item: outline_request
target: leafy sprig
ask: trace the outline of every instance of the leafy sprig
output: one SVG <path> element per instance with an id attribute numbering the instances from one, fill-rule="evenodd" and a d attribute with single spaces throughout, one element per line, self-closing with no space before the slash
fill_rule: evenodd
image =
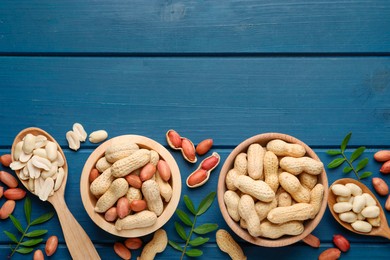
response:
<path id="1" fill-rule="evenodd" d="M 336 168 L 340 166 L 345 162 L 347 162 L 347 166 L 344 167 L 343 170 L 344 173 L 349 173 L 353 171 L 359 181 L 360 180 L 366 178 L 372 175 L 372 172 L 366 171 L 360 174 L 359 173 L 368 163 L 369 159 L 365 158 L 361 160 L 357 163 L 356 167 L 352 164 L 362 155 L 366 148 L 362 146 L 355 149 L 349 158 L 345 155 L 345 151 L 352 134 L 350 131 L 344 138 L 340 146 L 340 149 L 336 150 L 328 150 L 326 154 L 333 156 L 337 156 L 341 155 L 342 156 L 333 160 L 328 164 L 328 168 L 333 169 L 331 168 Z"/>
<path id="2" fill-rule="evenodd" d="M 205 223 L 201 225 L 197 226 L 196 225 L 197 218 L 208 210 L 208 209 L 212 204 L 216 194 L 215 192 L 210 192 L 201 202 L 196 210 L 191 199 L 186 195 L 184 195 L 183 199 L 186 206 L 189 212 L 194 216 L 192 221 L 190 216 L 184 211 L 179 209 L 176 210 L 176 214 L 185 226 L 191 227 L 190 231 L 188 235 L 183 225 L 178 222 L 174 223 L 176 231 L 182 240 L 186 242 L 184 248 L 176 242 L 169 240 L 169 244 L 175 249 L 182 252 L 180 259 L 183 259 L 184 255 L 191 257 L 197 257 L 202 255 L 204 253 L 200 250 L 193 247 L 196 247 L 202 245 L 209 241 L 208 237 L 197 236 L 196 238 L 192 239 L 193 232 L 198 235 L 203 235 L 215 231 L 218 227 L 218 225 L 213 223 Z M 187 249 L 190 245 L 192 249 Z"/>
<path id="3" fill-rule="evenodd" d="M 31 217 L 32 207 L 31 201 L 29 197 L 26 197 L 24 205 L 24 211 L 27 224 L 26 228 L 24 228 L 19 220 L 11 214 L 9 217 L 14 226 L 21 234 L 20 238 L 18 240 L 17 235 L 7 231 L 4 231 L 5 235 L 16 245 L 10 245 L 11 253 L 9 256 L 10 259 L 16 252 L 23 254 L 27 254 L 33 251 L 35 246 L 42 242 L 44 240 L 40 237 L 48 232 L 48 230 L 34 230 L 29 232 L 30 227 L 43 223 L 49 220 L 54 216 L 53 212 L 46 213 L 35 219 L 31 221 Z"/>

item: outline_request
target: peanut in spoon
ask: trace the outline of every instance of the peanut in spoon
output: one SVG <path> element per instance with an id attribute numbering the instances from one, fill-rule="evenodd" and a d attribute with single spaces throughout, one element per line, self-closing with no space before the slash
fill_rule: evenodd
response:
<path id="1" fill-rule="evenodd" d="M 14 162 L 16 163 L 15 157 L 15 152 L 20 152 L 18 146 L 20 146 L 20 142 L 28 135 L 32 139 L 31 135 L 36 136 L 45 136 L 49 142 L 50 141 L 56 144 L 58 152 L 62 157 L 64 162 L 62 167 L 63 169 L 63 178 L 61 183 L 57 190 L 50 196 L 47 199 L 53 206 L 57 213 L 63 232 L 66 244 L 73 259 L 101 259 L 92 242 L 88 236 L 69 210 L 64 199 L 64 195 L 68 173 L 68 167 L 66 158 L 60 146 L 52 136 L 40 128 L 31 127 L 23 130 L 15 137 L 12 147 L 12 152 L 11 154 Z M 23 172 L 24 167 L 17 167 L 15 170 L 16 174 L 24 186 L 29 190 L 28 179 L 22 178 Z M 32 152 L 31 144 L 28 144 L 27 151 L 31 150 Z M 42 165 L 41 167 L 46 167 Z M 26 166 L 28 161 L 27 159 Z"/>

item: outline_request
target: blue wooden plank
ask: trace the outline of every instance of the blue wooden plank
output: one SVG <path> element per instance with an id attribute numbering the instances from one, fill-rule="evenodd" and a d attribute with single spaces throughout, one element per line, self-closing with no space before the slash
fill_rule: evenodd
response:
<path id="1" fill-rule="evenodd" d="M 66 145 L 65 134 L 77 120 L 84 124 L 88 132 L 99 129 L 106 129 L 111 137 L 126 133 L 144 134 L 160 142 L 165 142 L 163 133 L 172 127 L 196 143 L 208 137 L 213 137 L 217 146 L 232 146 L 253 135 L 264 132 L 281 132 L 291 134 L 317 148 L 339 143 L 348 131 L 354 132 L 351 145 L 389 146 L 390 108 L 390 61 L 389 57 L 353 58 L 342 57 L 336 58 L 148 58 L 67 58 L 1 57 L 0 62 L 0 76 L 1 96 L 0 121 L 3 125 L 1 134 L 3 144 L 10 144 L 18 131 L 29 126 L 39 126 L 54 134 L 62 146 Z M 3 127 L 12 121 L 13 127 Z"/>
<path id="2" fill-rule="evenodd" d="M 257 247 L 243 241 L 236 236 L 235 237 L 243 247 L 249 259 L 254 258 L 260 253 L 270 258 L 301 259 L 303 255 L 310 258 L 315 258 L 325 249 L 333 246 L 331 241 L 334 234 L 341 234 L 347 237 L 352 243 L 351 250 L 342 256 L 351 259 L 365 257 L 371 254 L 375 258 L 382 258 L 389 254 L 389 240 L 379 237 L 368 237 L 355 234 L 341 227 L 333 218 L 328 209 L 319 225 L 312 233 L 320 238 L 322 245 L 320 249 L 314 249 L 300 243 L 275 250 L 270 248 Z M 114 241 L 124 241 L 101 230 L 89 219 L 82 205 L 79 188 L 79 181 L 82 167 L 92 150 L 83 148 L 77 152 L 66 149 L 65 154 L 69 163 L 69 175 L 66 192 L 66 200 L 69 207 L 78 221 L 83 226 L 98 248 L 99 253 L 106 259 L 116 258 L 112 248 Z M 177 162 L 181 171 L 183 182 L 182 196 L 187 193 L 194 201 L 194 205 L 198 205 L 204 195 L 212 191 L 216 191 L 219 172 L 231 149 L 212 149 L 221 155 L 221 163 L 213 172 L 208 183 L 196 189 L 190 189 L 186 187 L 184 182 L 186 177 L 196 167 L 185 162 L 180 153 L 176 151 L 170 150 Z M 57 217 L 40 227 L 49 229 L 49 235 L 56 234 L 59 238 L 61 246 L 55 258 L 64 259 L 69 259 L 69 255 L 64 245 L 64 241 Z M 198 224 L 209 223 L 218 223 L 219 227 L 230 230 L 223 220 L 216 200 L 210 209 L 198 219 Z M 208 245 L 201 248 L 206 252 L 200 259 L 208 259 L 212 256 L 217 259 L 226 259 L 225 255 L 216 248 L 215 239 L 213 234 Z M 370 158 L 367 170 L 373 171 L 375 177 L 382 177 L 389 183 L 388 178 L 379 173 L 380 164 L 373 160 L 373 155 L 378 149 L 368 149 L 364 156 Z M 34 215 L 36 216 L 51 209 L 47 204 L 33 197 Z M 170 239 L 180 241 L 179 237 L 175 234 L 174 221 L 180 221 L 175 215 L 164 227 L 168 234 Z M 329 184 L 342 177 L 353 177 L 352 173 L 345 175 L 339 170 L 327 170 Z M 6 247 L 8 239 L 1 231 L 0 236 L 0 256 L 5 256 L 8 252 Z M 314 149 L 325 165 L 333 158 L 325 153 L 326 149 Z M 179 256 L 178 252 L 169 247 L 158 259 L 166 259 Z M 1 230 L 15 230 L 9 220 L 2 221 Z M 18 202 L 16 208 L 15 215 L 24 218 L 22 202 Z M 369 179 L 365 179 L 364 183 L 373 190 Z M 383 206 L 385 201 L 384 197 L 377 196 Z M 185 210 L 184 203 L 180 201 L 179 208 Z M 1 149 L 0 154 L 8 153 L 8 149 Z M 146 236 L 143 241 L 148 241 L 151 236 Z M 330 148 L 337 148 L 336 144 L 331 144 Z M 386 216 L 390 220 L 390 212 L 386 212 Z M 23 259 L 19 255 L 13 259 Z M 348 150 L 347 155 L 351 154 L 352 150 Z M 5 169 L 0 166 L 0 171 Z M 139 254 L 139 251 L 134 253 Z"/>
<path id="3" fill-rule="evenodd" d="M 118 1 L 89 0 L 77 1 L 62 0 L 53 2 L 48 0 L 32 1 L 22 1 L 2 0 L 0 4 L 0 52 L 7 53 L 29 52 L 48 53 L 175 53 L 326 53 L 365 53 L 370 52 L 381 53 L 390 51 L 390 3 L 386 0 L 340 1 L 336 0 L 318 1 L 288 1 L 284 0 L 250 1 L 193 1 L 189 0 L 175 1 Z"/>

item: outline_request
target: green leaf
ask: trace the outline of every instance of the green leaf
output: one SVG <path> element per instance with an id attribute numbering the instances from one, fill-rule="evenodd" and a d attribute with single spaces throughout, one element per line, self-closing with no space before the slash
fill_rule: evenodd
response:
<path id="1" fill-rule="evenodd" d="M 48 212 L 50 213 L 46 213 L 42 215 L 36 219 L 31 222 L 30 224 L 31 226 L 43 223 L 49 220 L 54 216 L 54 212 Z"/>
<path id="2" fill-rule="evenodd" d="M 190 245 L 195 247 L 203 244 L 207 242 L 208 240 L 209 242 L 209 238 L 198 237 L 190 241 L 189 242 Z"/>
<path id="3" fill-rule="evenodd" d="M 181 238 L 186 241 L 187 240 L 187 236 L 183 226 L 182 226 L 177 222 L 174 223 L 176 231 Z"/>
<path id="4" fill-rule="evenodd" d="M 27 223 L 28 224 L 30 224 L 31 218 L 31 214 L 32 208 L 31 201 L 29 197 L 26 197 L 24 205 L 24 210 Z"/>
<path id="5" fill-rule="evenodd" d="M 201 215 L 205 212 L 207 211 L 207 210 L 211 205 L 212 204 L 216 194 L 216 192 L 212 192 L 206 196 L 200 203 L 196 214 L 197 216 Z"/>
<path id="6" fill-rule="evenodd" d="M 42 242 L 44 240 L 41 238 L 37 239 L 33 239 L 27 240 L 19 244 L 23 246 L 28 246 L 28 247 L 36 245 Z"/>
<path id="7" fill-rule="evenodd" d="M 16 243 L 18 243 L 18 240 L 15 235 L 7 231 L 4 231 L 4 232 L 10 240 Z"/>
<path id="8" fill-rule="evenodd" d="M 181 246 L 177 243 L 173 241 L 169 240 L 168 243 L 175 249 L 181 252 L 183 252 L 183 250 Z"/>
<path id="9" fill-rule="evenodd" d="M 345 168 L 344 166 L 343 173 L 350 173 L 348 172 L 352 171 L 352 167 L 348 166 L 346 166 Z"/>
<path id="10" fill-rule="evenodd" d="M 341 150 L 328 150 L 326 153 L 329 155 L 341 155 L 342 154 Z"/>
<path id="11" fill-rule="evenodd" d="M 11 220 L 13 224 L 18 230 L 20 232 L 21 232 L 23 235 L 24 231 L 19 220 L 17 219 L 11 214 L 10 216 L 9 214 L 9 217 Z"/>
<path id="12" fill-rule="evenodd" d="M 178 210 L 177 208 L 176 213 L 180 219 L 181 219 L 184 224 L 186 224 L 186 225 L 191 227 L 193 224 L 189 216 L 183 211 L 179 209 Z"/>
<path id="13" fill-rule="evenodd" d="M 201 250 L 197 249 L 191 249 L 187 251 L 186 250 L 186 255 L 190 257 L 198 257 L 204 254 L 203 253 Z"/>
<path id="14" fill-rule="evenodd" d="M 49 231 L 47 230 L 36 230 L 29 232 L 25 234 L 25 236 L 30 238 L 35 237 L 37 237 L 47 233 Z"/>
<path id="15" fill-rule="evenodd" d="M 367 172 L 363 172 L 359 177 L 361 179 L 367 178 L 368 177 L 372 175 L 372 172 L 365 171 Z"/>
<path id="16" fill-rule="evenodd" d="M 350 162 L 352 163 L 354 161 L 364 152 L 366 148 L 363 146 L 358 148 L 352 153 L 352 154 L 350 158 Z"/>
<path id="17" fill-rule="evenodd" d="M 335 159 L 328 164 L 328 168 L 335 168 L 341 165 L 345 160 L 345 158 L 337 158 Z"/>
<path id="18" fill-rule="evenodd" d="M 351 137 L 352 133 L 353 132 L 349 132 L 345 137 L 342 142 L 341 147 L 341 151 L 344 152 L 349 141 Z"/>
<path id="19" fill-rule="evenodd" d="M 207 223 L 203 224 L 195 228 L 193 231 L 194 232 L 197 234 L 198 234 L 202 235 L 213 231 L 217 229 L 218 227 L 218 225 L 216 224 L 210 223 Z"/>
<path id="20" fill-rule="evenodd" d="M 365 158 L 361 160 L 358 164 L 356 168 L 356 172 L 358 172 L 362 169 L 368 164 L 369 160 L 368 158 Z"/>
<path id="21" fill-rule="evenodd" d="M 35 249 L 31 247 L 20 247 L 16 250 L 15 251 L 22 254 L 27 254 L 33 251 Z"/>
<path id="22" fill-rule="evenodd" d="M 191 199 L 186 195 L 184 195 L 183 199 L 186 206 L 189 211 L 194 215 L 196 215 L 196 213 L 194 205 Z"/>

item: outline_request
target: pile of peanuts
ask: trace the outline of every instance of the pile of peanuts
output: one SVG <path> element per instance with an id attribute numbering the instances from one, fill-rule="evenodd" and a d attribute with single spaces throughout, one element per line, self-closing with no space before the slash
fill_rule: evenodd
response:
<path id="1" fill-rule="evenodd" d="M 380 169 L 380 172 L 384 174 L 390 174 L 390 150 L 380 150 L 374 154 L 374 159 L 379 162 L 383 163 Z"/>
<path id="2" fill-rule="evenodd" d="M 334 212 L 338 213 L 340 218 L 343 222 L 350 223 L 353 229 L 357 231 L 366 233 L 371 231 L 373 227 L 379 227 L 381 223 L 380 214 L 380 209 L 377 204 L 374 198 L 368 193 L 363 193 L 360 187 L 353 183 L 348 183 L 344 185 L 342 184 L 336 184 L 332 185 L 331 189 L 333 194 L 337 196 L 336 201 L 338 202 L 333 205 Z"/>
<path id="3" fill-rule="evenodd" d="M 18 187 L 19 182 L 18 181 L 13 175 L 5 171 L 0 171 L 0 200 L 3 196 L 7 200 L 6 201 L 0 208 L 0 218 L 1 220 L 6 219 L 8 218 L 10 214 L 12 214 L 15 208 L 16 204 L 15 200 L 20 200 L 24 198 L 26 194 L 26 191 Z M 5 187 L 1 185 L 4 183 Z M 3 162 L 2 160 L 2 164 L 4 165 Z"/>
<path id="4" fill-rule="evenodd" d="M 114 222 L 117 230 L 141 228 L 151 226 L 157 221 L 157 217 L 161 215 L 166 205 L 170 200 L 172 195 L 171 172 L 170 168 L 167 162 L 160 158 L 159 154 L 155 151 L 140 147 L 136 144 L 131 142 L 115 142 L 114 139 L 112 143 L 106 150 L 104 156 L 97 161 L 95 168 L 90 173 L 89 179 L 90 183 L 90 192 L 98 199 L 95 206 L 95 212 L 104 214 L 105 221 Z"/>
<path id="5" fill-rule="evenodd" d="M 278 139 L 270 140 L 264 148 L 258 143 L 251 144 L 246 151 L 237 155 L 234 161 L 234 167 L 228 171 L 225 181 L 227 189 L 224 195 L 224 200 L 228 213 L 233 220 L 240 223 L 241 227 L 248 230 L 249 234 L 254 237 L 262 237 L 276 239 L 285 235 L 300 235 L 304 230 L 303 221 L 315 218 L 320 209 L 324 194 L 324 186 L 318 182 L 318 175 L 323 172 L 323 163 L 306 156 L 306 151 L 304 147 L 298 144 L 292 144 Z"/>
<path id="6" fill-rule="evenodd" d="M 56 143 L 49 140 L 48 141 L 46 136 L 40 135 L 27 134 L 22 140 L 15 145 L 13 156 L 14 156 L 13 161 L 10 165 L 11 170 L 15 170 L 21 180 L 28 181 L 28 189 L 36 195 L 43 201 L 45 201 L 57 191 L 61 187 L 65 174 L 63 167 L 65 161 L 63 156 L 59 151 Z"/>

